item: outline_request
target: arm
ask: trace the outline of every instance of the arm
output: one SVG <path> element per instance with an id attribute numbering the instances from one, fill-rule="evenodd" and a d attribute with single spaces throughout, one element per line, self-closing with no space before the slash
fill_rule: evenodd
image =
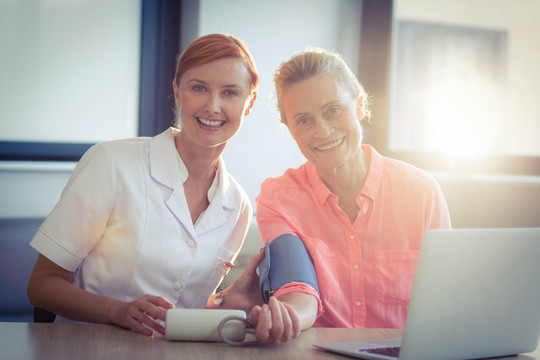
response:
<path id="1" fill-rule="evenodd" d="M 297 292 L 291 292 L 278 297 L 271 297 L 268 304 L 264 305 L 259 286 L 259 278 L 256 272 L 257 267 L 264 258 L 264 251 L 260 251 L 252 260 L 237 280 L 230 286 L 223 291 L 224 302 L 220 308 L 233 309 L 240 309 L 249 312 L 249 320 L 254 326 L 257 340 L 262 343 L 277 344 L 291 340 L 297 337 L 301 331 L 311 327 L 316 319 L 318 310 L 318 301 L 314 295 Z M 206 308 L 216 308 L 213 302 L 215 295 L 209 298 Z"/>
<path id="2" fill-rule="evenodd" d="M 300 329 L 303 330 L 310 328 L 314 323 L 317 317 L 318 304 L 317 300 L 313 295 L 301 293 L 290 293 L 279 297 L 279 301 L 283 302 L 290 305 L 297 313 L 300 321 Z"/>
<path id="3" fill-rule="evenodd" d="M 311 295 L 302 293 L 290 293 L 282 296 L 278 299 L 271 297 L 268 305 L 258 306 L 254 306 L 249 315 L 250 322 L 254 325 L 256 338 L 259 342 L 267 344 L 279 344 L 296 338 L 302 331 L 311 327 L 316 319 L 317 313 L 317 301 L 315 297 Z"/>
<path id="4" fill-rule="evenodd" d="M 221 306 L 216 306 L 214 303 L 214 299 L 217 294 L 210 296 L 207 302 L 206 308 L 213 309 L 217 308 L 228 309 L 239 309 L 248 312 L 256 304 L 263 304 L 263 300 L 259 288 L 259 278 L 256 271 L 257 267 L 264 257 L 264 251 L 260 251 L 250 262 L 246 267 L 242 273 L 230 286 L 223 290 L 223 296 L 224 300 Z"/>
<path id="5" fill-rule="evenodd" d="M 164 335 L 164 326 L 154 320 L 165 320 L 166 310 L 175 307 L 172 303 L 161 297 L 146 295 L 131 302 L 125 302 L 112 298 L 90 293 L 70 283 L 72 272 L 64 269 L 40 254 L 35 265 L 28 284 L 28 296 L 30 301 L 34 306 L 44 308 L 61 316 L 77 321 L 114 324 L 149 336 L 153 334 L 153 330 Z"/>
<path id="6" fill-rule="evenodd" d="M 250 313 L 250 321 L 255 325 L 255 333 L 258 341 L 264 343 L 277 344 L 288 341 L 297 337 L 301 331 L 311 327 L 314 323 L 319 312 L 318 283 L 313 263 L 301 239 L 291 234 L 283 234 L 264 247 L 268 259 L 264 259 L 259 268 L 259 275 L 261 279 L 261 289 L 266 295 L 269 290 L 273 295 L 268 299 L 268 305 L 255 306 Z"/>
<path id="7" fill-rule="evenodd" d="M 432 193 L 431 202 L 426 205 L 425 220 L 426 225 L 426 229 L 451 228 L 451 221 L 448 208 L 447 203 L 441 188 L 435 179 L 433 179 L 433 188 Z"/>

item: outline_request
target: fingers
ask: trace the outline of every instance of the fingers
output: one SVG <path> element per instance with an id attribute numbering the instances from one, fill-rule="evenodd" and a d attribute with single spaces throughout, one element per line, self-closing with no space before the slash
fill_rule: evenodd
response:
<path id="1" fill-rule="evenodd" d="M 176 307 L 175 306 L 172 302 L 165 298 L 160 296 L 156 296 L 146 295 L 150 297 L 150 299 L 149 300 L 156 305 L 168 310 L 168 309 L 172 309 Z"/>
<path id="2" fill-rule="evenodd" d="M 126 303 L 127 309 L 125 312 L 124 319 L 120 321 L 127 327 L 135 331 L 144 335 L 151 336 L 155 331 L 161 334 L 165 334 L 165 328 L 163 324 L 165 320 L 167 310 L 175 307 L 173 303 L 164 298 L 150 295 L 146 295 L 130 303 Z"/>
<path id="3" fill-rule="evenodd" d="M 267 344 L 278 344 L 289 341 L 297 337 L 300 333 L 299 319 L 296 312 L 293 307 L 287 304 L 283 303 L 272 297 L 267 305 L 263 305 L 260 309 L 250 314 L 250 320 L 255 326 L 255 335 L 258 341 Z"/>
<path id="4" fill-rule="evenodd" d="M 259 278 L 256 269 L 257 267 L 264 257 L 264 251 L 260 251 L 257 255 L 255 255 L 239 277 L 234 282 L 229 288 L 225 290 L 229 299 L 226 306 L 229 308 L 241 309 L 247 311 L 255 304 L 262 304 L 263 300 L 259 286 Z"/>
<path id="5" fill-rule="evenodd" d="M 167 299 L 160 296 L 156 296 L 146 295 L 149 297 L 148 300 L 154 306 L 148 314 L 154 318 L 165 321 L 165 318 L 167 310 L 175 308 L 175 305 Z"/>
<path id="6" fill-rule="evenodd" d="M 279 301 L 275 298 L 271 299 L 270 304 L 270 309 L 272 316 L 272 328 L 270 332 L 271 336 L 275 343 L 287 342 L 293 338 L 293 326 L 291 317 L 289 313 L 289 309 L 285 307 L 285 304 Z"/>
<path id="7" fill-rule="evenodd" d="M 272 343 L 270 337 L 270 330 L 272 326 L 272 322 L 271 320 L 269 306 L 266 304 L 264 304 L 257 313 L 254 321 L 252 321 L 255 327 L 255 335 L 257 340 L 262 343 Z"/>
<path id="8" fill-rule="evenodd" d="M 261 310 L 262 310 L 261 306 L 255 305 L 257 306 L 253 306 L 253 307 L 249 313 L 249 319 L 250 323 L 254 325 L 256 328 L 256 326 L 258 322 L 258 316 Z"/>
<path id="9" fill-rule="evenodd" d="M 254 256 L 246 268 L 246 271 L 249 271 L 254 272 L 257 267 L 264 258 L 265 257 L 265 253 L 264 249 L 260 251 L 259 252 L 259 253 Z"/>
<path id="10" fill-rule="evenodd" d="M 143 325 L 143 322 L 135 322 L 131 328 L 134 331 L 143 335 L 148 336 L 152 336 L 154 333 L 155 332 L 151 329 Z"/>
<path id="11" fill-rule="evenodd" d="M 136 301 L 138 308 L 147 315 L 154 319 L 166 321 L 165 320 L 167 310 L 175 307 L 173 303 L 162 297 L 149 295 L 146 295 Z"/>
<path id="12" fill-rule="evenodd" d="M 281 303 L 286 309 L 290 317 L 291 321 L 292 328 L 291 330 L 292 334 L 292 338 L 297 338 L 300 334 L 302 329 L 301 328 L 300 319 L 297 312 L 296 311 L 291 305 L 285 302 L 281 302 Z"/>

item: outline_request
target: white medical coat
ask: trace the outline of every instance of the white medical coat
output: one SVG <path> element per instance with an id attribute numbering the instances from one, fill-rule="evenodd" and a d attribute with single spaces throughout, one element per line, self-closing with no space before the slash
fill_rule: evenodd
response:
<path id="1" fill-rule="evenodd" d="M 138 138 L 101 143 L 90 148 L 77 165 L 62 194 L 60 200 L 32 240 L 31 245 L 42 254 L 60 266 L 74 272 L 71 282 L 90 292 L 130 302 L 146 294 L 163 296 L 181 308 L 203 308 L 229 268 L 224 263 L 234 261 L 242 245 L 252 217 L 251 203 L 245 192 L 227 172 L 222 159 L 219 164 L 217 189 L 207 209 L 193 226 L 184 191 L 181 170 L 184 165 L 175 147 L 174 136 L 175 129 L 170 129 L 152 138 Z"/>

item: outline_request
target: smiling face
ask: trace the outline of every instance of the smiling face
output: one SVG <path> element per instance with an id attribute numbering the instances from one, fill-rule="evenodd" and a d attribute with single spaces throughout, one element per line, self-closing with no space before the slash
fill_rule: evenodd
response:
<path id="1" fill-rule="evenodd" d="M 362 104 L 362 98 L 355 99 L 343 84 L 339 82 L 338 77 L 327 74 L 312 77 L 284 89 L 281 96 L 283 113 L 286 119 L 286 124 L 303 155 L 321 171 L 330 171 L 348 162 L 353 162 L 361 153 L 362 130 L 360 124 Z"/>
<path id="2" fill-rule="evenodd" d="M 255 99 L 255 94 L 251 94 L 251 76 L 240 57 L 225 57 L 206 64 L 189 69 L 182 74 L 179 83 L 173 82 L 176 104 L 180 112 L 180 120 L 181 131 L 182 145 L 190 148 L 204 147 L 206 148 L 219 147 L 223 149 L 227 142 L 239 129 L 242 123 L 244 116 L 248 115 Z"/>

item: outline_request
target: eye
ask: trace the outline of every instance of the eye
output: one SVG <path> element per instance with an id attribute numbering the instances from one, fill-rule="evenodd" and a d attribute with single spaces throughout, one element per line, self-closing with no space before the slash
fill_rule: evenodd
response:
<path id="1" fill-rule="evenodd" d="M 228 96 L 238 96 L 239 94 L 239 92 L 235 90 L 231 89 L 226 89 L 224 92 L 225 95 Z"/>
<path id="2" fill-rule="evenodd" d="M 301 117 L 297 119 L 296 122 L 297 127 L 302 128 L 308 128 L 311 123 L 310 119 L 306 117 Z"/>
<path id="3" fill-rule="evenodd" d="M 341 112 L 341 108 L 337 107 L 332 107 L 328 109 L 328 113 L 333 116 L 333 115 L 337 115 Z"/>
<path id="4" fill-rule="evenodd" d="M 207 88 L 202 85 L 196 84 L 198 85 L 193 85 L 192 90 L 196 92 L 205 92 Z"/>

